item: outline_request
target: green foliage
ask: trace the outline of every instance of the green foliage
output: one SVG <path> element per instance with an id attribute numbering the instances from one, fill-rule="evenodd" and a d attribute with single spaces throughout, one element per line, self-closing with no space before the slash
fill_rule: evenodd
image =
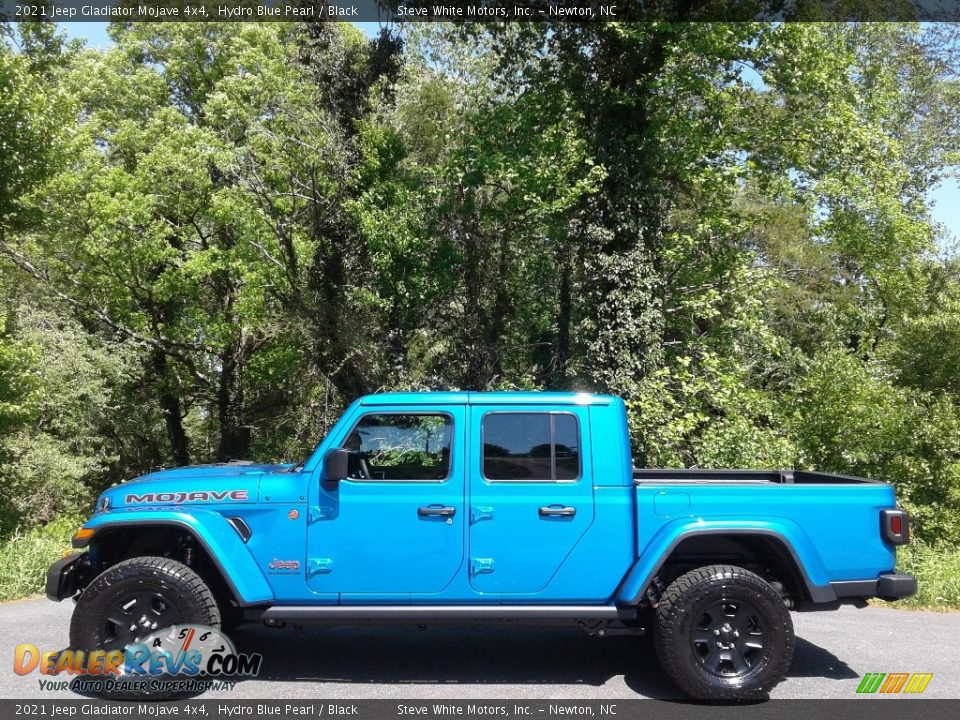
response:
<path id="1" fill-rule="evenodd" d="M 28 409 L 30 421 L 7 427 L 0 435 L 0 470 L 3 476 L 0 501 L 8 531 L 18 521 L 29 525 L 47 522 L 56 515 L 83 512 L 94 493 L 109 483 L 121 460 L 119 433 L 112 425 L 119 419 L 116 410 L 131 384 L 135 353 L 129 348 L 99 341 L 68 320 L 48 312 L 22 307 L 17 318 L 17 344 L 29 352 L 19 375 L 13 379 L 14 386 L 31 387 Z"/>
<path id="2" fill-rule="evenodd" d="M 778 420 L 782 409 L 775 395 L 746 385 L 747 375 L 729 361 L 709 355 L 695 361 L 688 357 L 680 357 L 673 368 L 665 368 L 644 378 L 635 399 L 629 402 L 631 439 L 639 465 L 650 467 L 759 468 L 791 467 L 795 454 L 794 441 Z"/>
<path id="3" fill-rule="evenodd" d="M 960 552 L 955 545 L 944 543 L 930 543 L 914 542 L 898 551 L 898 569 L 917 577 L 918 587 L 917 595 L 896 603 L 895 607 L 947 608 L 956 609 L 960 608 Z"/>
<path id="4" fill-rule="evenodd" d="M 791 429 L 797 440 L 800 466 L 876 478 L 894 483 L 898 491 L 898 500 L 910 509 L 919 538 L 960 543 L 960 407 L 954 399 L 895 386 L 881 366 L 866 365 L 848 352 L 834 350 L 814 357 L 796 387 L 792 405 Z"/>
<path id="5" fill-rule="evenodd" d="M 895 336 L 881 347 L 881 351 L 895 371 L 899 383 L 933 393 L 944 392 L 955 398 L 960 397 L 960 258 L 948 256 L 930 260 L 916 269 L 911 278 L 919 296 L 912 307 L 899 318 Z"/>
<path id="6" fill-rule="evenodd" d="M 41 593 L 44 587 L 46 572 L 50 565 L 61 557 L 70 547 L 70 540 L 83 518 L 67 517 L 59 518 L 43 526 L 9 536 L 0 532 L 0 602 L 7 601 Z"/>
<path id="7" fill-rule="evenodd" d="M 35 413 L 35 392 L 38 381 L 29 371 L 36 359 L 36 350 L 18 338 L 9 326 L 11 318 L 0 317 L 0 438 L 25 424 Z"/>
<path id="8" fill-rule="evenodd" d="M 0 506 L 5 532 L 78 510 L 103 486 L 163 465 L 243 457 L 300 460 L 356 395 L 383 389 L 494 388 L 595 389 L 624 395 L 638 465 L 800 467 L 867 475 L 895 483 L 922 539 L 960 543 L 960 290 L 957 258 L 934 252 L 938 230 L 930 221 L 928 191 L 955 171 L 960 155 L 960 87 L 955 48 L 960 31 L 949 25 L 790 23 L 652 23 L 413 25 L 368 40 L 348 24 L 144 23 L 111 25 L 114 46 L 99 52 L 66 44 L 52 27 L 31 26 L 0 48 Z"/>
<path id="9" fill-rule="evenodd" d="M 379 468 L 388 467 L 392 468 L 403 467 L 411 467 L 420 470 L 428 468 L 439 468 L 442 460 L 439 454 L 429 452 L 423 449 L 403 448 L 382 448 L 369 453 L 369 461 L 372 466 Z"/>
<path id="10" fill-rule="evenodd" d="M 8 228 L 16 224 L 21 211 L 19 199 L 24 190 L 32 184 L 42 172 L 45 164 L 45 149 L 47 145 L 47 132 L 52 129 L 47 123 L 48 118 L 45 114 L 44 96 L 31 81 L 29 64 L 23 56 L 15 54 L 0 37 L 0 239 L 5 238 Z"/>

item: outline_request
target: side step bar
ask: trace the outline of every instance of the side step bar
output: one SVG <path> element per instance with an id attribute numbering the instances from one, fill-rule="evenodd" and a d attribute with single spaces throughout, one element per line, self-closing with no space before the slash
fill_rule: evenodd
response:
<path id="1" fill-rule="evenodd" d="M 332 623 L 362 621 L 397 621 L 401 622 L 511 620 L 611 620 L 635 617 L 635 608 L 620 609 L 615 606 L 505 605 L 488 606 L 466 605 L 377 605 L 353 606 L 349 605 L 321 606 L 271 606 L 258 618 L 269 624 L 290 623 Z"/>

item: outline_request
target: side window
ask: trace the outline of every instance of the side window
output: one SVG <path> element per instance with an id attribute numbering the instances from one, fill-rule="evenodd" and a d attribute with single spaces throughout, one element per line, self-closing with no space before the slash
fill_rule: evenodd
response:
<path id="1" fill-rule="evenodd" d="M 351 479 L 381 481 L 442 481 L 450 475 L 450 458 L 453 422 L 449 416 L 440 414 L 393 414 L 385 413 L 364 415 L 354 427 L 343 446 L 350 451 L 349 474 Z"/>
<path id="2" fill-rule="evenodd" d="M 486 479 L 496 481 L 576 481 L 580 476 L 579 424 L 576 416 L 568 413 L 525 413 L 494 412 L 484 415 L 481 424 L 483 448 L 483 474 Z"/>

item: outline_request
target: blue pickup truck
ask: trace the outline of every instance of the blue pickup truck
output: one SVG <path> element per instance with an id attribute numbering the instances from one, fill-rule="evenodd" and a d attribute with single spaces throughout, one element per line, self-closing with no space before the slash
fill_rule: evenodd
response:
<path id="1" fill-rule="evenodd" d="M 69 632 L 73 649 L 122 648 L 160 627 L 183 623 L 228 627 L 247 621 L 272 625 L 316 623 L 517 621 L 541 624 L 571 623 L 596 634 L 652 632 L 662 666 L 681 689 L 697 699 L 761 699 L 788 672 L 795 644 L 790 611 L 836 609 L 842 602 L 865 606 L 867 598 L 898 599 L 915 593 L 915 578 L 895 572 L 896 548 L 909 540 L 909 518 L 896 505 L 892 486 L 860 478 L 805 471 L 688 470 L 632 469 L 625 403 L 616 397 L 581 393 L 434 393 L 371 394 L 352 403 L 309 458 L 296 465 L 258 465 L 244 462 L 173 469 L 149 474 L 109 489 L 98 498 L 94 515 L 74 536 L 76 552 L 49 568 L 46 593 L 52 600 L 77 599 Z"/>

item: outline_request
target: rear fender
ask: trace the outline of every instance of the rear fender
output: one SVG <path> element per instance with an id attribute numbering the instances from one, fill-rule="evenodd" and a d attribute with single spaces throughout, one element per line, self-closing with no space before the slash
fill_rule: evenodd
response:
<path id="1" fill-rule="evenodd" d="M 109 529 L 137 527 L 176 526 L 188 531 L 205 551 L 215 564 L 236 598 L 241 605 L 253 605 L 273 601 L 274 595 L 262 572 L 238 533 L 220 513 L 199 509 L 191 509 L 189 513 L 172 510 L 138 510 L 118 511 L 96 516 L 84 524 L 83 528 L 95 530 L 93 534 L 81 547 L 103 537 Z"/>
<path id="2" fill-rule="evenodd" d="M 696 536 L 713 535 L 739 535 L 771 538 L 781 543 L 792 558 L 813 603 L 830 603 L 837 599 L 835 591 L 830 587 L 828 575 L 820 557 L 809 538 L 797 524 L 783 518 L 775 521 L 700 520 L 684 518 L 666 524 L 654 537 L 640 555 L 621 583 L 617 593 L 616 601 L 618 605 L 634 606 L 639 604 L 651 583 L 677 546 L 685 539 Z"/>

